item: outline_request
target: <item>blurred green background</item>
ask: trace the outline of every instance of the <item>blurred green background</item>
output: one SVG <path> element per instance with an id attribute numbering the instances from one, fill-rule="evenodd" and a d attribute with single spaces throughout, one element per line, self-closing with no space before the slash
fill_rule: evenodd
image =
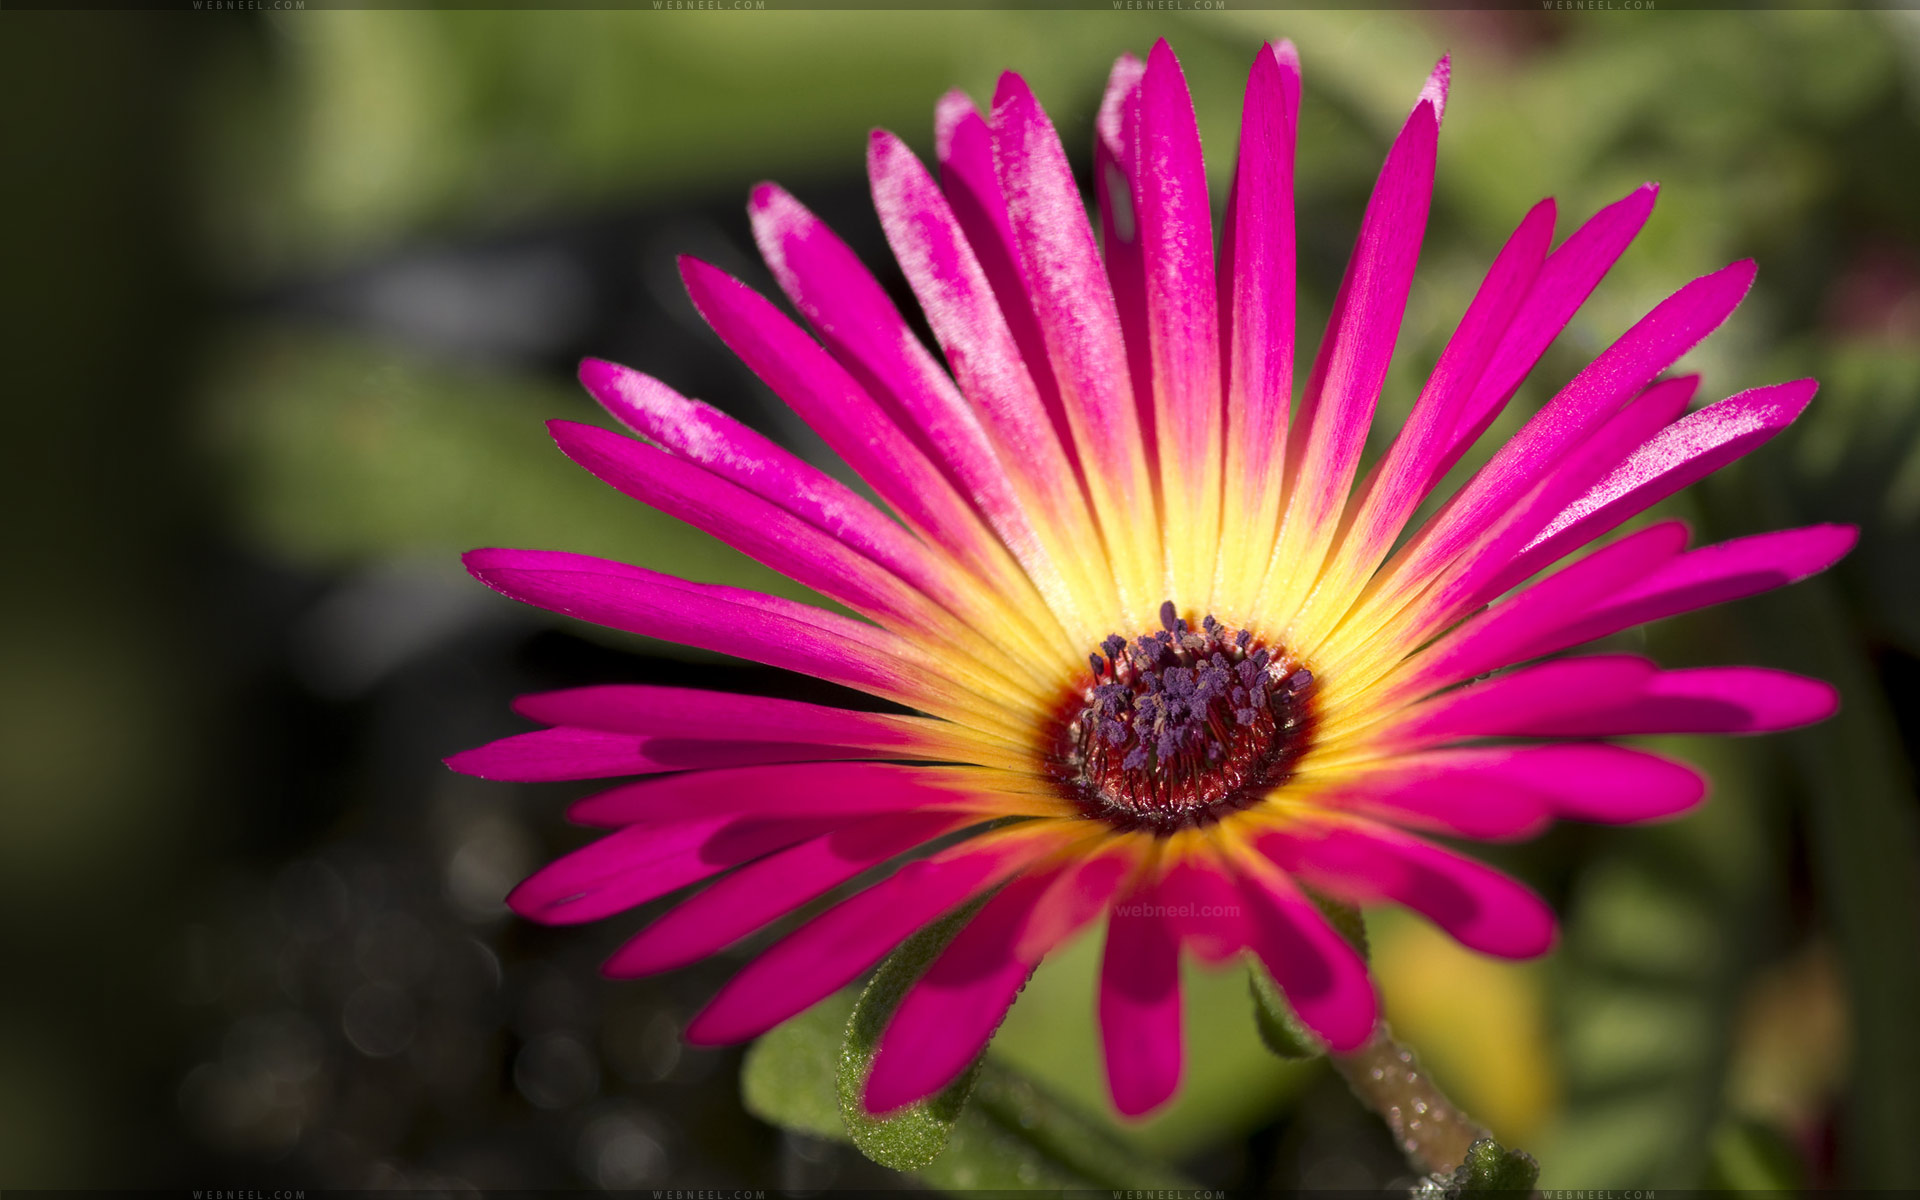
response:
<path id="1" fill-rule="evenodd" d="M 1466 954 L 1415 921 L 1380 916 L 1372 927 L 1389 1019 L 1468 1109 L 1542 1160 L 1548 1187 L 1920 1185 L 1920 895 L 1913 772 L 1920 736 L 1920 28 L 1914 12 L 957 13 L 343 12 L 67 15 L 0 13 L 6 164 L 7 577 L 0 710 L 0 1184 L 578 1187 L 875 1185 L 890 1178 L 842 1145 L 756 1122 L 737 1098 L 738 1053 L 687 1050 L 677 1030 L 738 960 L 635 984 L 598 980 L 595 964 L 640 918 L 553 932 L 508 919 L 499 898 L 523 872 L 581 838 L 559 818 L 569 788 L 484 784 L 447 775 L 439 756 L 517 729 L 508 698 L 539 687 L 645 678 L 819 696 L 807 683 L 548 620 L 468 583 L 455 556 L 478 544 L 603 552 L 707 580 L 787 587 L 741 557 L 600 487 L 551 450 L 541 419 L 595 416 L 570 374 L 585 353 L 631 362 L 817 456 L 820 448 L 704 330 L 677 289 L 672 256 L 695 252 L 763 286 L 742 207 L 752 181 L 777 177 L 837 227 L 899 294 L 862 179 L 865 130 L 884 124 L 930 155 L 932 102 L 953 85 L 984 101 L 1003 67 L 1027 74 L 1086 172 L 1094 109 L 1112 56 L 1168 36 L 1187 68 L 1215 178 L 1231 164 L 1243 74 L 1260 38 L 1292 36 L 1305 62 L 1299 181 L 1304 334 L 1318 330 L 1387 140 L 1439 52 L 1455 56 L 1434 217 L 1383 413 L 1391 430 L 1502 238 L 1536 198 L 1558 196 L 1563 230 L 1645 178 L 1664 184 L 1652 223 L 1541 366 L 1503 431 L 1674 286 L 1740 256 L 1760 259 L 1760 283 L 1733 321 L 1690 359 L 1706 398 L 1809 373 L 1824 385 L 1808 416 L 1778 441 L 1669 507 L 1710 538 L 1814 519 L 1860 523 L 1862 546 L 1826 579 L 1620 639 L 1673 663 L 1759 662 L 1823 675 L 1845 692 L 1840 719 L 1788 737 L 1665 745 L 1712 772 L 1712 802 L 1680 823 L 1640 830 L 1569 828 L 1493 855 L 1552 897 L 1567 927 L 1553 956 L 1518 968 Z M 1134 1135 L 1209 1185 L 1373 1187 L 1407 1175 L 1384 1135 L 1323 1066 L 1287 1066 L 1259 1051 L 1238 976 L 1195 977 L 1189 1081 L 1177 1105 Z M 1094 946 L 1085 942 L 1038 975 L 995 1046 L 999 1056 L 1104 1121 L 1088 982 Z"/>

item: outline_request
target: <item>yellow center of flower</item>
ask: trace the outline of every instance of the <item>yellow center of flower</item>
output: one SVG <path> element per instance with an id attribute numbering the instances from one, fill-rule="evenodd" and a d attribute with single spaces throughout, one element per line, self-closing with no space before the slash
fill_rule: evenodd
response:
<path id="1" fill-rule="evenodd" d="M 1247 630 L 1232 630 L 1208 616 L 1196 628 L 1178 617 L 1170 600 L 1161 606 L 1161 629 L 1130 640 L 1111 634 L 1089 658 L 1091 676 L 1065 704 L 1051 759 L 1054 778 L 1085 813 L 1119 827 L 1169 833 L 1181 828 L 1207 824 L 1253 804 L 1287 778 L 1307 747 L 1312 723 L 1313 675 L 1281 650 L 1263 645 Z"/>

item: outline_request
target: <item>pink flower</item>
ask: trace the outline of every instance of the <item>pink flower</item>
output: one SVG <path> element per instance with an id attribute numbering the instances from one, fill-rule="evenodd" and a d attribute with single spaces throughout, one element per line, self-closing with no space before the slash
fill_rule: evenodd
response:
<path id="1" fill-rule="evenodd" d="M 1783 585 L 1830 566 L 1854 541 L 1851 528 L 1819 525 L 1691 549 L 1677 521 L 1638 528 L 1517 592 L 1530 578 L 1774 435 L 1811 400 L 1810 379 L 1756 389 L 1687 413 L 1697 379 L 1659 376 L 1730 314 L 1755 275 L 1744 261 L 1687 284 L 1604 350 L 1410 536 L 1414 511 L 1480 435 L 1649 216 L 1656 189 L 1639 187 L 1552 246 L 1554 202 L 1530 210 L 1496 258 L 1390 450 L 1355 479 L 1419 256 L 1449 75 L 1442 59 L 1389 152 L 1297 412 L 1288 413 L 1294 368 L 1294 142 L 1301 75 L 1290 43 L 1261 49 L 1247 85 L 1238 164 L 1217 249 L 1195 120 L 1181 69 L 1165 43 L 1116 64 L 1097 126 L 1098 244 L 1050 121 L 1018 75 L 1004 75 L 987 121 L 957 92 L 937 106 L 938 182 L 892 134 L 874 133 L 868 154 L 874 198 L 887 236 L 947 360 L 943 368 L 847 247 L 784 190 L 757 188 L 750 213 L 763 255 L 815 338 L 738 280 L 691 258 L 681 264 L 692 299 L 719 336 L 861 476 L 892 515 L 722 414 L 630 369 L 589 360 L 581 381 L 641 441 L 582 424 L 551 423 L 561 449 L 608 484 L 715 535 L 860 616 L 574 554 L 484 549 L 466 557 L 474 575 L 503 594 L 577 618 L 810 674 L 913 709 L 901 716 L 655 685 L 595 687 L 524 697 L 519 711 L 549 726 L 454 756 L 457 770 L 508 781 L 649 776 L 576 803 L 571 817 L 614 832 L 544 868 L 511 895 L 516 912 L 550 924 L 596 920 L 712 878 L 611 958 L 614 977 L 669 970 L 717 952 L 871 868 L 948 839 L 774 944 L 721 991 L 687 1031 L 702 1044 L 750 1039 L 850 983 L 918 928 L 971 899 L 993 894 L 908 995 L 882 1039 L 865 1100 L 882 1112 L 941 1088 L 978 1054 L 1040 958 L 1103 917 L 1108 928 L 1097 1005 L 1112 1096 L 1123 1114 L 1145 1114 L 1171 1097 L 1181 1076 L 1179 960 L 1259 956 L 1305 1022 L 1338 1051 L 1368 1040 L 1378 1005 L 1365 965 L 1302 891 L 1413 908 L 1475 951 L 1523 959 L 1550 947 L 1553 915 L 1527 888 L 1420 835 L 1523 839 L 1559 818 L 1624 824 L 1674 816 L 1701 801 L 1704 781 L 1687 767 L 1604 739 L 1651 733 L 1770 731 L 1823 719 L 1837 707 L 1827 684 L 1756 667 L 1666 670 L 1627 654 L 1545 657 L 1635 625 Z"/>

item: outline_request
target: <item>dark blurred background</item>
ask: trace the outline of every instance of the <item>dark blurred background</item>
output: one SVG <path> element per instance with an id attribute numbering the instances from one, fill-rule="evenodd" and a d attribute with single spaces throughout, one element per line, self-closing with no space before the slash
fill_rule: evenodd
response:
<path id="1" fill-rule="evenodd" d="M 1502 238 L 1540 195 L 1559 197 L 1563 230 L 1648 177 L 1665 186 L 1650 226 L 1537 372 L 1503 431 L 1670 289 L 1739 256 L 1761 260 L 1760 284 L 1730 324 L 1690 359 L 1706 398 L 1811 373 L 1823 392 L 1794 430 L 1672 506 L 1707 538 L 1815 519 L 1860 523 L 1862 546 L 1827 579 L 1622 639 L 1674 663 L 1758 662 L 1822 674 L 1846 694 L 1839 720 L 1777 739 L 1667 742 L 1714 776 L 1712 802 L 1678 824 L 1637 830 L 1570 828 L 1496 856 L 1555 900 L 1567 932 L 1553 957 L 1519 967 L 1473 957 L 1413 920 L 1372 922 L 1389 1019 L 1468 1109 L 1542 1160 L 1550 1187 L 1920 1183 L 1920 924 L 1913 769 L 1920 738 L 1920 31 L 1914 12 L 836 13 L 226 12 L 80 15 L 1 13 L 7 526 L 0 722 L 0 1185 L 819 1187 L 889 1180 L 846 1147 L 758 1122 L 738 1100 L 739 1053 L 687 1049 L 678 1030 L 738 959 L 634 984 L 601 981 L 596 964 L 645 915 L 555 932 L 510 919 L 500 897 L 527 870 L 583 838 L 559 816 L 569 788 L 485 784 L 445 772 L 440 756 L 518 729 L 509 698 L 538 688 L 641 678 L 814 696 L 808 683 L 588 629 L 498 600 L 460 572 L 458 552 L 491 543 L 601 552 L 707 580 L 789 589 L 753 563 L 600 487 L 551 449 L 542 419 L 596 416 L 570 375 L 583 354 L 628 361 L 817 455 L 819 448 L 698 322 L 676 285 L 672 256 L 691 251 L 761 284 L 742 207 L 752 181 L 776 176 L 837 227 L 898 292 L 862 178 L 865 130 L 885 124 L 930 156 L 932 102 L 953 85 L 986 100 L 1002 67 L 1027 74 L 1086 171 L 1093 114 L 1111 57 L 1169 36 L 1192 82 L 1215 178 L 1231 163 L 1243 74 L 1261 37 L 1294 37 L 1308 81 L 1299 152 L 1304 336 L 1318 330 L 1384 147 L 1438 53 L 1455 55 L 1434 219 L 1384 411 L 1391 430 Z M 1259 1051 L 1239 977 L 1193 980 L 1190 1080 L 1171 1111 L 1130 1135 L 1211 1185 L 1369 1187 L 1406 1174 L 1383 1135 L 1323 1067 L 1286 1065 Z M 996 1044 L 996 1055 L 1103 1122 L 1086 942 L 1040 972 Z"/>

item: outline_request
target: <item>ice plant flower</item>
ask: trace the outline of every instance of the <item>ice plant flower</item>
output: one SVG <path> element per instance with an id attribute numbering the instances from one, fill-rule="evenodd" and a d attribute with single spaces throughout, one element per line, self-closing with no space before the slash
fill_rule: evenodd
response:
<path id="1" fill-rule="evenodd" d="M 759 248 L 812 337 L 764 296 L 702 261 L 682 260 L 684 284 L 713 330 L 842 457 L 890 512 L 709 406 L 629 368 L 588 360 L 582 383 L 637 438 L 561 420 L 550 427 L 562 450 L 611 486 L 716 536 L 858 615 L 574 554 L 482 549 L 466 559 L 476 577 L 507 596 L 584 620 L 808 674 L 885 699 L 903 711 L 873 712 L 696 689 L 605 685 L 524 697 L 518 711 L 545 726 L 453 757 L 456 769 L 507 781 L 645 776 L 576 803 L 571 817 L 613 832 L 537 872 L 510 896 L 517 913 L 552 924 L 600 919 L 711 879 L 624 945 L 606 966 L 614 977 L 669 970 L 714 954 L 877 867 L 893 870 L 787 935 L 747 965 L 687 1028 L 701 1044 L 751 1039 L 854 980 L 921 926 L 972 900 L 987 899 L 904 999 L 881 1041 L 864 1100 L 884 1112 L 946 1085 L 980 1052 L 1037 962 L 1085 927 L 1106 921 L 1096 1011 L 1114 1104 L 1143 1115 L 1171 1097 L 1182 1073 L 1179 961 L 1258 956 L 1306 1023 L 1337 1051 L 1368 1040 L 1378 1005 L 1364 962 L 1324 921 L 1308 893 L 1415 909 L 1472 950 L 1516 958 L 1542 954 L 1555 937 L 1552 912 L 1524 886 L 1427 838 L 1524 839 L 1558 818 L 1623 823 L 1672 817 L 1702 799 L 1704 781 L 1689 768 L 1606 739 L 1648 733 L 1773 731 L 1829 716 L 1836 697 L 1825 683 L 1752 667 L 1667 670 L 1625 653 L 1553 656 L 1632 626 L 1786 584 L 1831 565 L 1853 542 L 1850 528 L 1817 525 L 1691 549 L 1681 523 L 1651 523 L 1551 570 L 1664 498 L 1778 433 L 1812 398 L 1812 380 L 1759 388 L 1688 412 L 1697 379 L 1661 375 L 1730 314 L 1754 277 L 1745 261 L 1688 283 L 1601 352 L 1416 529 L 1414 513 L 1482 433 L 1647 219 L 1656 189 L 1639 187 L 1554 244 L 1555 204 L 1539 203 L 1500 250 L 1397 436 L 1363 476 L 1360 459 L 1400 327 L 1427 217 L 1450 68 L 1441 60 L 1389 150 L 1297 409 L 1293 405 L 1295 260 L 1293 165 L 1301 73 L 1291 44 L 1262 47 L 1247 83 L 1237 162 L 1217 246 L 1195 117 L 1181 68 L 1165 43 L 1116 64 L 1096 125 L 1097 239 L 1053 127 L 1021 77 L 1003 76 L 988 119 L 957 93 L 937 105 L 938 180 L 894 135 L 871 136 L 869 174 L 882 227 L 946 361 L 940 362 L 848 248 L 784 190 L 758 187 L 749 206 Z"/>

